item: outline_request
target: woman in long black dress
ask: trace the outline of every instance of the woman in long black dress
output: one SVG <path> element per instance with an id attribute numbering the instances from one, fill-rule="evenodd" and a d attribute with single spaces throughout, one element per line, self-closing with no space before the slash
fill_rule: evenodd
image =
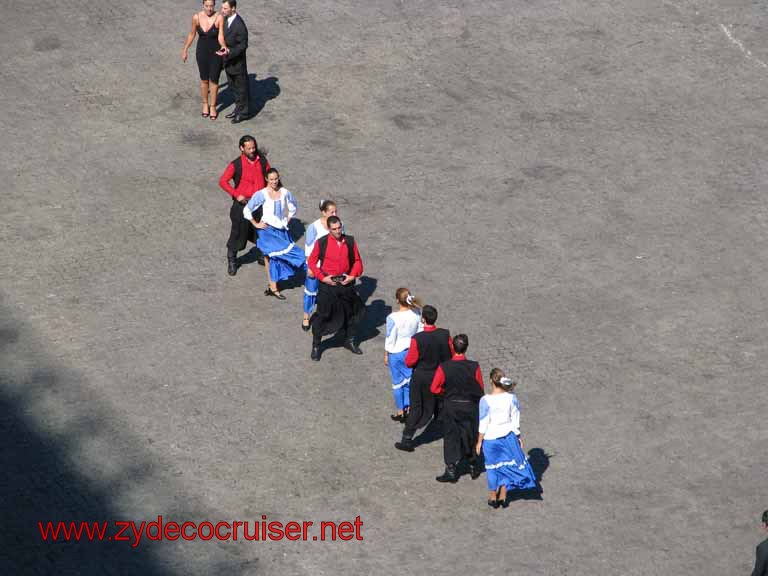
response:
<path id="1" fill-rule="evenodd" d="M 215 0 L 203 0 L 203 10 L 194 14 L 192 18 L 192 27 L 186 39 L 182 54 L 182 58 L 185 63 L 188 56 L 188 50 L 194 40 L 196 34 L 199 36 L 196 49 L 196 57 L 201 83 L 202 109 L 202 117 L 209 117 L 214 121 L 217 117 L 216 103 L 218 92 L 218 86 L 222 65 L 222 56 L 216 53 L 226 48 L 226 44 L 224 40 L 224 24 L 222 14 L 215 11 Z"/>

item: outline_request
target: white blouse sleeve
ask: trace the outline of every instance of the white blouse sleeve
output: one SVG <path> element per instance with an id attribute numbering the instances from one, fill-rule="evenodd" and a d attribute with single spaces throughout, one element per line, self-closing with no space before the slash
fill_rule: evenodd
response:
<path id="1" fill-rule="evenodd" d="M 479 408 L 479 427 L 478 432 L 481 434 L 485 434 L 489 426 L 490 422 L 490 409 L 487 401 L 485 396 L 480 399 Z"/>
<path id="2" fill-rule="evenodd" d="M 298 208 L 298 205 L 294 197 L 290 191 L 286 190 L 286 196 L 285 196 L 288 208 L 288 219 L 293 218 L 297 212 Z"/>
<path id="3" fill-rule="evenodd" d="M 261 206 L 265 203 L 263 191 L 258 191 L 252 196 L 246 205 L 243 209 L 243 215 L 246 220 L 250 221 L 253 217 L 253 212 L 257 210 Z"/>

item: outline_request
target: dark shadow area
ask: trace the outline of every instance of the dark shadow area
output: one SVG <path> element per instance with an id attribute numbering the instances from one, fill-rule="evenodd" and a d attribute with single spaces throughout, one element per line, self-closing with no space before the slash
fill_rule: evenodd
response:
<path id="1" fill-rule="evenodd" d="M 422 433 L 414 438 L 414 444 L 416 447 L 434 442 L 443 439 L 443 431 L 442 422 L 439 416 L 431 420 Z"/>
<path id="2" fill-rule="evenodd" d="M 280 95 L 281 91 L 277 77 L 271 76 L 261 80 L 257 80 L 255 73 L 248 73 L 249 82 L 250 110 L 249 118 L 252 118 L 259 114 L 269 100 L 273 99 Z M 227 82 L 221 84 L 218 99 L 217 109 L 219 113 L 235 103 L 235 99 L 234 93 Z"/>
<path id="3" fill-rule="evenodd" d="M 73 375 L 66 376 L 43 357 L 39 343 L 25 341 L 19 346 L 20 326 L 11 321 L 7 309 L 0 309 L 0 494 L 0 575 L 71 575 L 102 576 L 106 574 L 164 576 L 179 574 L 165 556 L 160 542 L 147 542 L 145 536 L 137 547 L 131 547 L 132 542 L 106 540 L 109 535 L 115 536 L 119 529 L 112 522 L 126 518 L 125 510 L 119 510 L 113 503 L 123 496 L 123 487 L 144 481 L 162 466 L 149 459 L 137 461 L 135 452 L 125 463 L 116 480 L 97 484 L 85 478 L 76 455 L 83 444 L 98 436 L 125 434 L 125 430 L 116 431 L 110 414 L 93 414 L 93 404 L 84 408 L 92 412 L 62 430 L 60 422 L 55 435 L 42 431 L 36 420 L 35 403 L 46 394 L 54 394 L 65 402 L 68 387 L 78 389 L 79 383 Z M 68 528 L 70 522 L 110 522 L 104 541 L 89 541 L 84 531 L 79 540 L 66 541 L 61 530 L 57 541 L 43 539 L 38 522 L 46 529 L 49 521 L 55 526 L 61 520 Z M 17 379 L 8 369 L 10 356 L 28 355 L 24 350 L 35 350 L 28 353 L 36 371 Z M 236 562 L 217 562 L 211 559 L 210 566 L 201 567 L 207 574 L 242 574 Z M 200 513 L 198 509 L 178 511 L 182 513 Z"/>
<path id="4" fill-rule="evenodd" d="M 288 224 L 289 234 L 293 242 L 297 243 L 304 235 L 306 231 L 306 226 L 304 222 L 297 218 L 292 218 Z"/>
<path id="5" fill-rule="evenodd" d="M 256 246 L 252 245 L 249 251 L 242 255 L 237 258 L 238 265 L 241 266 L 253 264 L 257 262 L 260 252 Z"/>
<path id="6" fill-rule="evenodd" d="M 520 500 L 543 500 L 543 488 L 541 482 L 544 474 L 549 466 L 551 455 L 541 448 L 533 448 L 528 451 L 528 460 L 536 477 L 537 483 L 536 488 L 527 490 L 509 491 L 507 498 L 508 503 Z"/>
<path id="7" fill-rule="evenodd" d="M 358 331 L 358 342 L 361 343 L 374 338 L 380 334 L 378 327 L 384 325 L 387 317 L 391 312 L 393 308 L 380 299 L 373 300 L 369 305 L 367 302 L 375 292 L 377 285 L 377 279 L 366 276 L 361 276 L 357 289 L 359 294 L 365 305 L 365 314 L 360 324 Z"/>

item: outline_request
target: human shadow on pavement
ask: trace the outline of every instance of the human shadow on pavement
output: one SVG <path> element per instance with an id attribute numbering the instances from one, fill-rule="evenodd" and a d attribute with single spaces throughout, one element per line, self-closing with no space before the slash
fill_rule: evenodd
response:
<path id="1" fill-rule="evenodd" d="M 443 433 L 442 422 L 439 417 L 433 418 L 426 427 L 421 434 L 414 438 L 414 446 L 418 447 L 419 446 L 428 444 L 443 439 Z"/>
<path id="2" fill-rule="evenodd" d="M 365 305 L 365 313 L 358 329 L 358 334 L 357 341 L 361 343 L 374 338 L 380 334 L 379 327 L 385 324 L 387 316 L 391 313 L 392 308 L 381 299 L 377 299 L 368 303 L 368 299 L 372 296 L 376 289 L 377 283 L 377 279 L 363 275 L 358 286 L 358 292 Z"/>
<path id="3" fill-rule="evenodd" d="M 261 80 L 257 80 L 255 72 L 248 74 L 249 82 L 249 114 L 248 118 L 252 118 L 259 114 L 265 106 L 268 101 L 273 99 L 280 95 L 281 91 L 277 77 L 271 76 Z M 226 82 L 221 90 L 218 97 L 217 110 L 220 113 L 235 102 L 235 96 L 233 91 Z"/>
<path id="4" fill-rule="evenodd" d="M 537 484 L 536 488 L 526 490 L 510 491 L 508 495 L 508 502 L 513 502 L 519 500 L 543 500 L 543 488 L 541 482 L 544 474 L 548 468 L 550 463 L 550 459 L 553 455 L 547 453 L 543 448 L 533 448 L 528 451 L 528 460 L 532 468 L 536 478 Z"/>
<path id="5" fill-rule="evenodd" d="M 88 449 L 123 438 L 129 434 L 81 382 L 79 376 L 46 356 L 45 346 L 24 334 L 25 330 L 3 306 L 0 310 L 0 477 L 0 574 L 65 574 L 91 576 L 110 574 L 140 574 L 144 576 L 172 576 L 180 573 L 165 556 L 167 543 L 155 542 L 148 546 L 146 534 L 138 547 L 135 536 L 117 538 L 120 527 L 114 521 L 131 519 L 130 507 L 126 509 L 126 497 L 134 487 L 144 485 L 147 491 L 162 484 L 163 464 L 139 447 L 139 438 L 135 439 L 136 449 L 105 464 L 105 469 L 96 471 L 80 457 Z M 174 519 L 208 514 L 194 505 L 187 508 L 180 493 L 176 510 L 156 510 L 161 514 L 173 514 Z M 238 560 L 223 563 L 211 558 L 208 573 L 242 574 Z M 63 418 L 52 425 L 46 419 L 46 407 L 54 398 L 71 418 Z M 29 371 L 14 370 L 13 365 L 35 366 Z M 73 529 L 81 528 L 77 538 Z M 88 521 L 88 529 L 79 523 Z"/>

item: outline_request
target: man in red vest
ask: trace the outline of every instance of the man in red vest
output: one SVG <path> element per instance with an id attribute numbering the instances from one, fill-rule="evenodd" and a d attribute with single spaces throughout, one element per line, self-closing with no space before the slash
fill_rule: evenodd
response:
<path id="1" fill-rule="evenodd" d="M 233 201 L 230 211 L 231 229 L 227 244 L 228 274 L 234 276 L 237 270 L 237 253 L 245 248 L 248 241 L 256 243 L 257 230 L 243 215 L 243 207 L 254 193 L 266 187 L 266 172 L 270 169 L 270 165 L 265 156 L 258 148 L 255 138 L 250 135 L 245 135 L 240 140 L 239 144 L 241 155 L 229 164 L 219 180 L 220 187 L 232 197 Z M 256 258 L 259 265 L 265 265 L 263 256 L 257 248 Z M 258 222 L 261 218 L 261 207 L 253 216 Z"/>
<path id="2" fill-rule="evenodd" d="M 364 305 L 354 286 L 355 281 L 363 272 L 363 264 L 354 237 L 344 234 L 341 220 L 336 216 L 330 216 L 326 222 L 330 233 L 316 242 L 308 261 L 309 268 L 319 281 L 316 311 L 310 319 L 313 335 L 311 360 L 320 361 L 320 343 L 323 335 L 339 333 L 344 337 L 344 347 L 356 354 L 363 354 L 354 340 L 357 328 L 364 312 Z"/>

